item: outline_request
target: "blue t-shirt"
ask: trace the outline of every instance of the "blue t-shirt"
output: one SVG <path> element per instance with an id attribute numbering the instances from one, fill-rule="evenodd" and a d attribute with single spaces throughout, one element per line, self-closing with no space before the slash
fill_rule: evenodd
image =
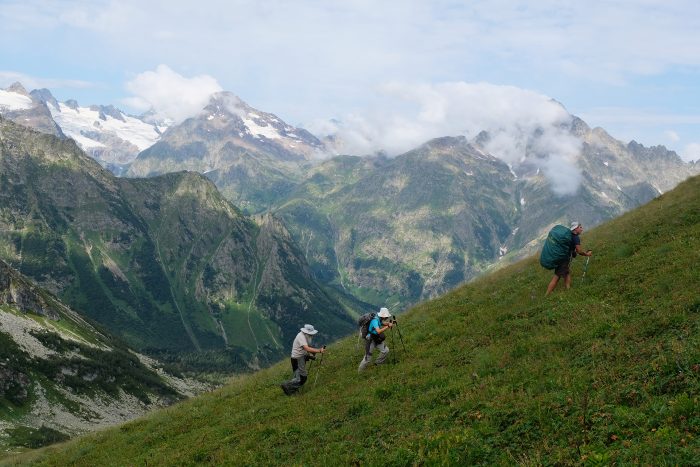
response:
<path id="1" fill-rule="evenodd" d="M 369 329 L 369 333 L 373 334 L 378 335 L 377 329 L 381 328 L 381 324 L 380 319 L 379 317 L 374 317 L 370 322 L 368 329 Z"/>

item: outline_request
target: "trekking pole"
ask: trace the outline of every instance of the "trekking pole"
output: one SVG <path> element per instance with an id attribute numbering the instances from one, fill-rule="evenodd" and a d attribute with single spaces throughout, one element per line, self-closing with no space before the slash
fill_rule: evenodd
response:
<path id="1" fill-rule="evenodd" d="M 403 351 L 406 352 L 406 350 L 404 342 L 400 328 L 397 321 L 395 320 L 394 320 L 399 336 L 401 343 L 402 343 Z"/>
<path id="2" fill-rule="evenodd" d="M 321 368 L 323 360 L 324 354 L 326 352 L 322 352 L 315 378 L 313 387 L 315 388 L 318 378 Z M 326 347 L 325 345 L 321 348 L 325 349 Z"/>
<path id="3" fill-rule="evenodd" d="M 588 267 L 590 258 L 590 256 L 587 256 L 586 263 L 585 261 L 584 268 L 582 278 L 582 282 L 584 281 Z"/>

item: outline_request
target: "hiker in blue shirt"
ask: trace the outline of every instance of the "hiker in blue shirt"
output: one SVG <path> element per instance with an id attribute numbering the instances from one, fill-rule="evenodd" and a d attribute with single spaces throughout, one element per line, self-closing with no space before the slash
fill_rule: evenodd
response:
<path id="1" fill-rule="evenodd" d="M 566 289 L 571 287 L 570 260 L 577 255 L 586 256 L 592 256 L 592 250 L 583 251 L 581 247 L 581 241 L 579 235 L 583 232 L 583 228 L 580 222 L 575 221 L 571 223 L 570 229 L 572 234 L 571 242 L 569 250 L 569 256 L 560 262 L 555 269 L 554 275 L 549 284 L 545 296 L 549 295 L 557 285 L 560 278 L 564 277 Z"/>
<path id="2" fill-rule="evenodd" d="M 359 366 L 358 371 L 361 372 L 371 363 L 372 358 L 372 354 L 375 348 L 379 350 L 380 354 L 374 363 L 377 365 L 384 363 L 389 353 L 389 349 L 384 342 L 386 336 L 382 333 L 391 328 L 395 325 L 391 320 L 391 315 L 387 308 L 381 308 L 377 316 L 370 321 L 365 346 L 365 354 Z"/>

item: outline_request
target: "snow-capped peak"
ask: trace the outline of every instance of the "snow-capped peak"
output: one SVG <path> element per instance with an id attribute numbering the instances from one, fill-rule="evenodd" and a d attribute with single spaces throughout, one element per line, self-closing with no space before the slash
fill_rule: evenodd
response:
<path id="1" fill-rule="evenodd" d="M 135 117 L 129 116 L 112 106 L 101 106 L 81 107 L 74 101 L 56 104 L 49 103 L 48 106 L 52 116 L 66 135 L 74 139 L 85 149 L 105 146 L 101 140 L 109 136 L 116 137 L 133 145 L 141 151 L 151 146 L 160 139 L 160 134 L 154 125 L 146 123 Z"/>
<path id="2" fill-rule="evenodd" d="M 15 85 L 5 90 L 0 90 L 0 110 L 5 111 L 11 111 L 26 110 L 32 108 L 34 104 L 30 96 L 25 92 L 23 93 L 19 92 Z"/>

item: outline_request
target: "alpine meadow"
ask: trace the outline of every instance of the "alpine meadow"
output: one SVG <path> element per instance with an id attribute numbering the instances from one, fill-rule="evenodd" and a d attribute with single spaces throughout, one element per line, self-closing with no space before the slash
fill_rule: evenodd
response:
<path id="1" fill-rule="evenodd" d="M 573 289 L 543 298 L 543 288 L 549 277 L 533 256 L 409 310 L 398 319 L 406 349 L 397 335 L 388 337 L 393 351 L 386 366 L 372 368 L 358 377 L 356 366 L 361 356 L 353 336 L 333 344 L 321 366 L 311 367 L 310 382 L 299 397 L 288 398 L 279 391 L 278 383 L 288 375 L 286 362 L 235 380 L 212 393 L 176 405 L 127 424 L 7 461 L 11 464 L 66 465 L 252 465 L 270 465 L 288 463 L 334 465 L 458 465 L 649 464 L 696 465 L 700 460 L 700 280 L 696 267 L 700 258 L 697 248 L 700 220 L 700 177 L 695 177 L 646 205 L 586 233 L 586 244 L 596 252 L 582 281 L 582 259 L 575 260 Z"/>

